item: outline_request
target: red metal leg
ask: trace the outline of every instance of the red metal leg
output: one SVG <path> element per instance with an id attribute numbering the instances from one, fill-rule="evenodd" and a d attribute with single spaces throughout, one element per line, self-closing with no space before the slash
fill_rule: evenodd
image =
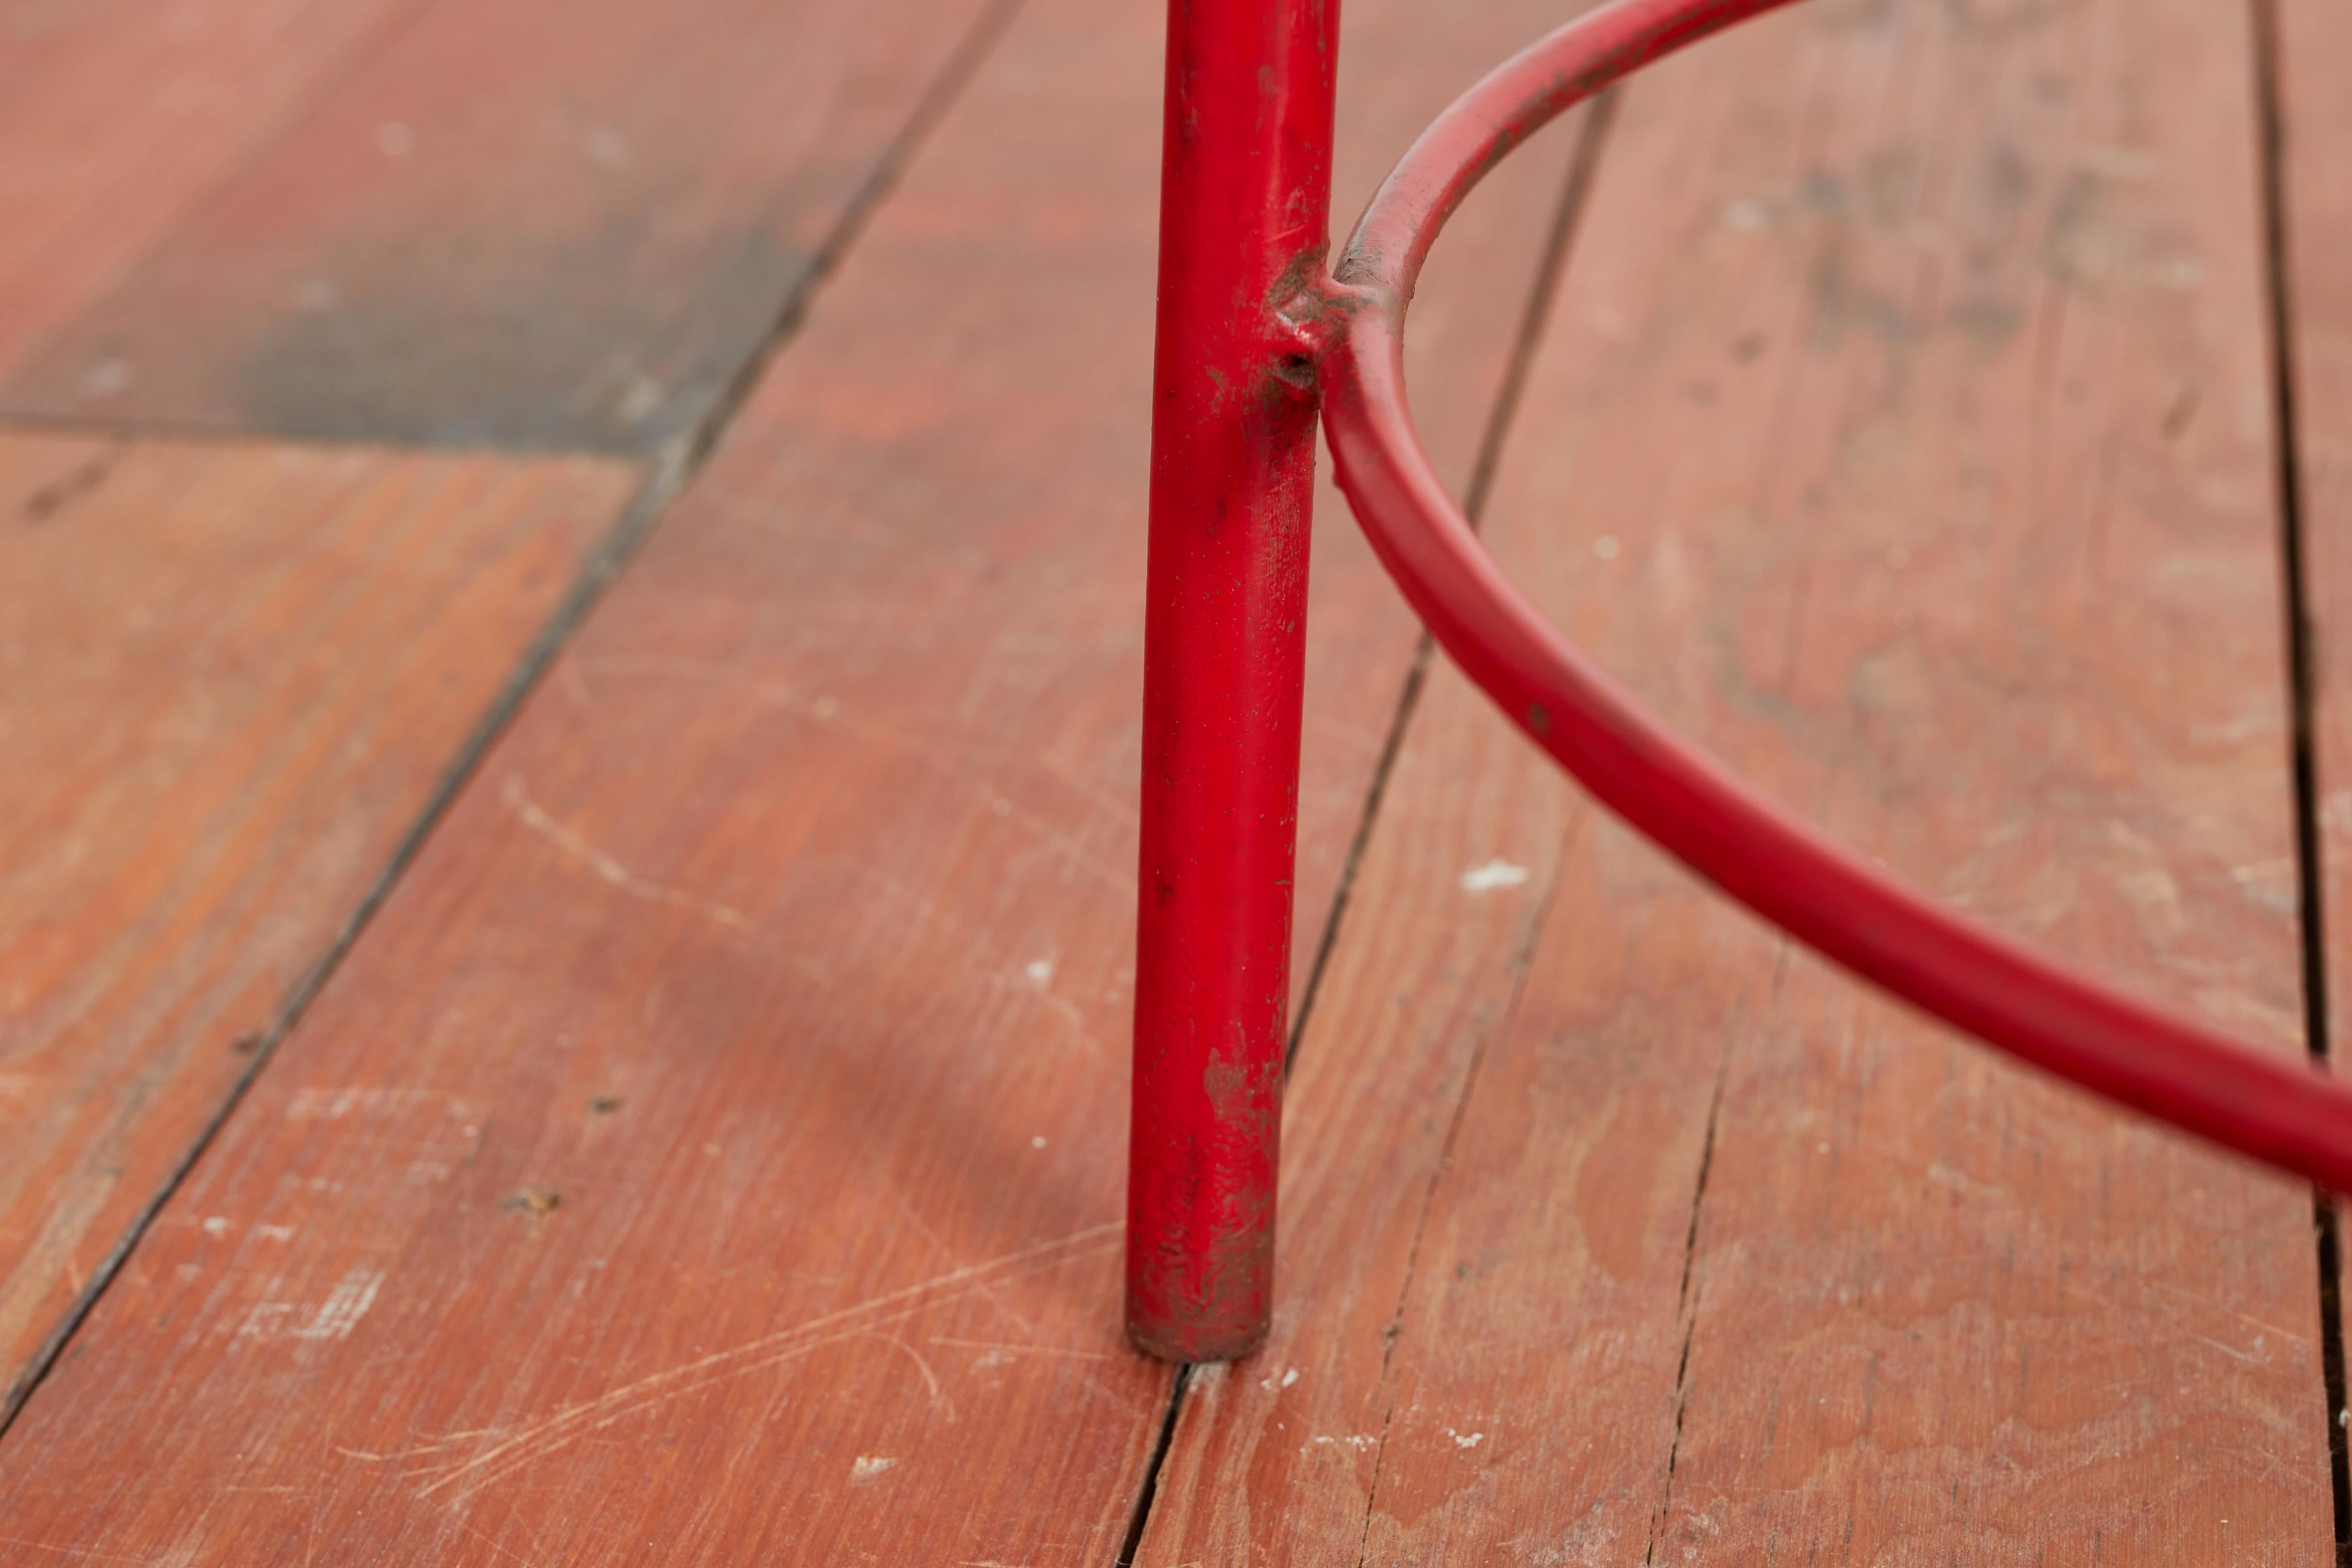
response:
<path id="1" fill-rule="evenodd" d="M 1308 539 L 1317 416 L 1309 350 L 1285 314 L 1294 297 L 1314 302 L 1326 256 L 1338 0 L 1178 0 L 1170 6 L 1150 533 L 1127 1304 L 1129 1333 L 1144 1351 L 1180 1363 L 1231 1359 L 1257 1348 L 1267 1330 L 1286 1000 Z"/>

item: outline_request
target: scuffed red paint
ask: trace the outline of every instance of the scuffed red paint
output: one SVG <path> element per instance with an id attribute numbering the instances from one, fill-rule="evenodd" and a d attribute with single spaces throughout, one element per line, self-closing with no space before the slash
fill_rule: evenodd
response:
<path id="1" fill-rule="evenodd" d="M 1327 254 L 1336 5 L 1306 0 L 1190 0 L 1171 7 L 1152 460 L 1132 1132 L 1129 1201 L 1128 1324 L 1139 1347 L 1174 1361 L 1220 1361 L 1255 1350 L 1266 1331 L 1272 1288 L 1272 1230 L 1286 1005 L 1307 561 L 1318 409 L 1313 362 L 1329 334 L 1306 336 L 1284 309 L 1317 283 Z"/>

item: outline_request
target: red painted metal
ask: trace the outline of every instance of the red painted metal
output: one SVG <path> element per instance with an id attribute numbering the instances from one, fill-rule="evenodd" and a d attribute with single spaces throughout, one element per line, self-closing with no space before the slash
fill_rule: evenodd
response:
<path id="1" fill-rule="evenodd" d="M 1255 1348 L 1268 1312 L 1314 395 L 1322 392 L 1339 479 L 1379 554 L 1440 644 L 1521 729 L 1620 816 L 1734 898 L 1862 978 L 2044 1071 L 2327 1189 L 2352 1193 L 2352 1089 L 2311 1064 L 2260 1050 L 2112 989 L 1954 914 L 1784 814 L 1659 722 L 1553 627 L 1486 552 L 1423 454 L 1405 405 L 1401 335 L 1415 278 L 1445 218 L 1499 159 L 1548 121 L 1650 60 L 1791 0 L 1616 0 L 1556 32 L 1484 79 L 1433 124 L 1381 187 L 1333 273 L 1321 273 L 1335 12 L 1297 1 L 1176 0 L 1171 16 L 1153 481 L 1134 1131 L 1129 1204 L 1129 1328 L 1139 1345 L 1173 1360 L 1218 1360 Z"/>
<path id="2" fill-rule="evenodd" d="M 1788 0 L 1622 0 L 1563 28 L 1489 76 L 1433 124 L 1383 184 L 1336 270 L 1346 325 L 1321 368 L 1338 478 L 1381 558 L 1439 642 L 1513 721 L 1619 816 L 1749 908 L 1861 977 L 2028 1063 L 2147 1114 L 2336 1192 L 2352 1191 L 2352 1089 L 2308 1063 L 2258 1050 L 2116 991 L 1955 915 L 1785 815 L 1662 725 L 1556 630 L 1486 552 L 1421 452 L 1405 405 L 1401 356 L 1402 324 L 1416 272 L 1447 215 L 1499 156 L 1543 121 L 1658 55 Z"/>
<path id="3" fill-rule="evenodd" d="M 1315 300 L 1327 254 L 1337 0 L 1181 0 L 1170 7 L 1150 510 L 1128 1266 L 1128 1331 L 1140 1348 L 1172 1361 L 1222 1361 L 1255 1349 L 1267 1330 L 1286 1019 L 1308 541 L 1317 417 L 1307 349 L 1284 311 L 1294 296 Z"/>

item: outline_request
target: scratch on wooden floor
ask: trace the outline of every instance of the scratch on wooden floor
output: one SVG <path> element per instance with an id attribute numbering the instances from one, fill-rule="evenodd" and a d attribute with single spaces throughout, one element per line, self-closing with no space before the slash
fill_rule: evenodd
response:
<path id="1" fill-rule="evenodd" d="M 1092 807 L 1110 820 L 1132 828 L 1139 824 L 1139 812 L 1134 801 L 1112 794 L 1085 776 L 1054 752 L 1048 751 L 1039 754 L 1037 761 L 1043 770 L 1087 799 Z"/>
<path id="2" fill-rule="evenodd" d="M 2147 1282 L 2156 1289 L 2236 1319 L 2244 1323 L 2297 1346 L 2308 1343 L 2305 1336 L 2227 1305 L 2200 1293 L 2161 1279 L 2151 1279 Z"/>
<path id="3" fill-rule="evenodd" d="M 1037 1326 L 986 1280 L 974 1285 L 981 1296 L 1026 1337 L 1026 1343 L 1034 1349 L 1039 1331 Z M 943 1257 L 954 1257 L 954 1250 L 895 1189 L 889 1191 L 890 1201 L 913 1229 Z M 1080 1368 L 1079 1382 L 1090 1395 L 1122 1412 L 1130 1406 L 1090 1371 Z M 1087 1359 L 1087 1352 L 1070 1352 L 1073 1359 Z M 1120 1359 L 1108 1354 L 1099 1354 L 1099 1359 L 1109 1361 Z M 1003 1354 L 1002 1351 L 990 1351 L 990 1355 Z"/>
<path id="4" fill-rule="evenodd" d="M 970 1349 L 1010 1355 L 1042 1355 L 1064 1358 L 1105 1361 L 1117 1361 L 1122 1358 L 1112 1352 L 1034 1343 L 982 1340 L 934 1335 L 926 1342 L 933 1345 Z"/>
<path id="5" fill-rule="evenodd" d="M 500 1554 L 526 1564 L 526 1568 L 536 1568 L 530 1559 L 525 1558 L 490 1537 L 486 1532 L 467 1522 L 460 1521 L 460 1527 Z"/>
<path id="6" fill-rule="evenodd" d="M 529 797 L 521 777 L 509 774 L 503 787 L 502 797 L 520 820 L 589 868 L 603 880 L 632 897 L 701 913 L 739 931 L 751 931 L 752 922 L 740 911 L 725 904 L 700 898 L 635 876 L 619 862 L 558 821 Z"/>
<path id="7" fill-rule="evenodd" d="M 912 1360 L 924 1380 L 934 1405 L 940 1408 L 945 1421 L 950 1425 L 956 1424 L 957 1417 L 953 1402 L 947 1395 L 929 1361 L 900 1336 L 877 1330 L 869 1333 L 868 1337 L 886 1342 L 901 1351 Z"/>
<path id="8" fill-rule="evenodd" d="M 0 1545 L 26 1548 L 50 1552 L 71 1559 L 142 1564 L 145 1568 L 162 1560 L 115 1554 L 91 1549 L 68 1546 L 16 1537 L 0 1536 Z"/>
<path id="9" fill-rule="evenodd" d="M 928 739 L 896 727 L 845 716 L 837 700 L 828 697 L 808 698 L 791 689 L 761 680 L 727 667 L 673 658 L 606 656 L 593 661 L 601 669 L 646 674 L 661 674 L 740 687 L 762 704 L 776 707 L 813 721 L 887 745 L 933 774 L 964 790 L 977 790 L 998 816 L 1011 817 L 1076 869 L 1086 871 L 1131 898 L 1136 889 L 1132 868 L 1112 862 L 1092 850 L 1082 838 L 1065 832 L 1053 821 L 974 778 L 974 765 L 1002 755 L 1002 752 L 944 751 Z M 1123 807 L 1110 815 L 1111 825 L 1124 829 L 1132 826 L 1132 811 Z M 591 661 L 582 658 L 572 662 L 583 668 Z M 1088 796 L 1090 806 L 1099 808 L 1101 803 Z"/>
<path id="10" fill-rule="evenodd" d="M 2201 1343 L 2233 1361 L 2251 1365 L 2268 1364 L 2269 1356 L 2243 1352 L 2207 1336 L 2192 1333 L 2183 1336 L 2193 1342 Z"/>
<path id="11" fill-rule="evenodd" d="M 726 1350 L 710 1353 L 635 1381 L 530 1423 L 453 1466 L 422 1468 L 406 1478 L 425 1479 L 416 1495 L 421 1499 L 446 1492 L 453 1504 L 605 1427 L 702 1390 L 803 1357 L 830 1345 L 868 1337 L 945 1301 L 984 1290 L 992 1280 L 1116 1246 L 1122 1224 L 1114 1220 L 951 1270 Z M 453 1441 L 447 1437 L 395 1454 L 365 1457 L 358 1450 L 338 1449 L 348 1457 L 403 1462 L 437 1453 Z"/>
<path id="12" fill-rule="evenodd" d="M 1032 999 L 1065 1025 L 1076 1044 L 1090 1054 L 1100 1055 L 1104 1048 L 1102 1042 L 1090 1027 L 1087 1014 L 1078 1005 L 1050 988 L 1055 967 L 1050 963 L 1040 961 L 1029 963 L 1020 976 L 997 976 L 993 982 L 996 986 Z"/>

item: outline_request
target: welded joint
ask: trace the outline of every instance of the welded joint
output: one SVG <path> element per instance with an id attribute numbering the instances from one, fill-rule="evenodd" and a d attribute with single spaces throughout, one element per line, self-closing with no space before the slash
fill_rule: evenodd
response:
<path id="1" fill-rule="evenodd" d="M 1301 401 L 1318 397 L 1320 365 L 1343 337 L 1349 318 L 1372 302 L 1370 290 L 1338 281 L 1320 267 L 1320 249 L 1313 256 L 1317 264 L 1304 281 L 1295 281 L 1270 304 L 1269 377 Z"/>

